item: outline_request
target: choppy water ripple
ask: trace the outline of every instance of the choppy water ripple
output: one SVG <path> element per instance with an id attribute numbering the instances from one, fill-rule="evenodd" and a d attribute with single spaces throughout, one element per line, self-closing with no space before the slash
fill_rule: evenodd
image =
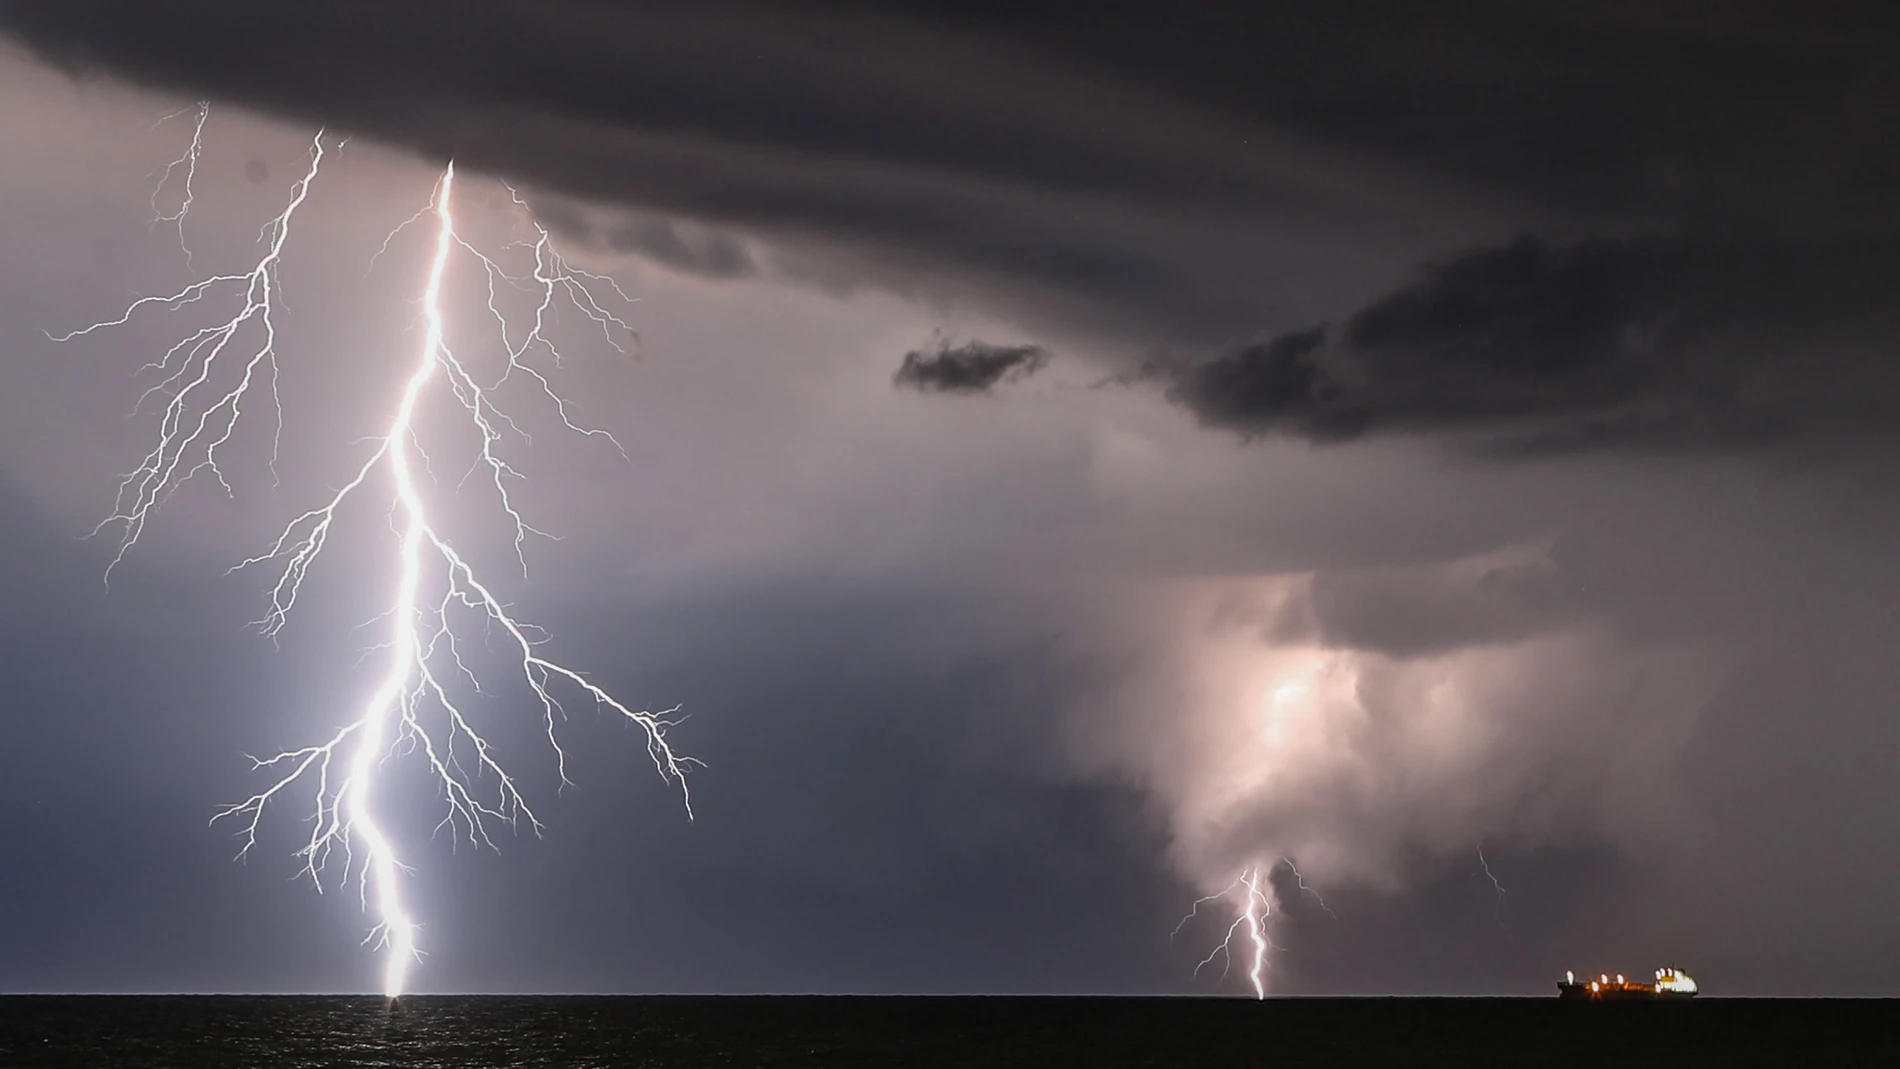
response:
<path id="1" fill-rule="evenodd" d="M 688 1069 L 753 1066 L 852 1067 L 1146 1066 L 1150 1067 L 1432 1065 L 1539 1066 L 1577 1065 L 1900 1066 L 1900 1003 L 1880 1001 L 1706 1000 L 1684 1005 L 1578 1006 L 1547 1000 L 1310 1000 L 982 998 L 409 997 L 394 1005 L 369 997 L 21 997 L 0 998 L 0 1068 L 285 1069 L 400 1067 L 407 1069 Z"/>

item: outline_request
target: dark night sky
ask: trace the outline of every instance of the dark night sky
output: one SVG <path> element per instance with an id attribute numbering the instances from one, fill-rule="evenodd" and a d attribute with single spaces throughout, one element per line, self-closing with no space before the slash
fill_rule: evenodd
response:
<path id="1" fill-rule="evenodd" d="M 559 385 L 629 453 L 536 430 L 522 504 L 563 541 L 530 545 L 531 576 L 505 592 L 565 659 L 638 705 L 689 709 L 675 741 L 703 760 L 691 824 L 630 731 L 587 713 L 564 725 L 576 787 L 558 792 L 533 712 L 504 690 L 479 710 L 549 827 L 485 853 L 428 837 L 441 804 L 416 776 L 388 789 L 424 928 L 421 990 L 1234 992 L 1194 967 L 1225 921 L 1174 922 L 1247 863 L 1293 857 L 1331 913 L 1278 870 L 1273 990 L 1289 993 L 1543 993 L 1563 969 L 1637 971 L 1675 960 L 1722 994 L 1896 994 L 1899 565 L 1895 560 L 1900 320 L 1900 19 L 1888 4 L 1505 3 L 941 4 L 669 5 L 546 0 L 0 1 L 0 672 L 0 991 L 359 990 L 375 986 L 353 890 L 294 881 L 302 808 L 274 810 L 247 862 L 208 816 L 259 787 L 243 756 L 326 737 L 374 680 L 361 622 L 381 610 L 387 533 L 371 507 L 332 549 L 313 594 L 275 644 L 251 635 L 264 580 L 227 572 L 358 463 L 414 335 L 423 245 L 408 231 L 369 259 L 454 157 L 470 229 L 501 234 L 511 181 L 571 256 L 637 296 L 633 356 L 575 339 Z M 155 122 L 201 96 L 213 102 L 187 236 L 199 270 L 246 265 L 320 126 L 350 142 L 327 161 L 284 261 L 284 453 L 273 488 L 267 423 L 246 423 L 228 498 L 203 480 L 175 497 L 106 589 L 110 544 L 83 540 L 155 430 L 137 371 L 182 329 L 156 316 L 60 347 L 56 333 L 191 280 L 175 234 L 151 223 L 153 182 L 189 140 L 190 116 Z M 443 510 L 473 525 L 482 502 L 443 483 Z M 478 285 L 456 296 L 457 324 L 482 315 Z"/>

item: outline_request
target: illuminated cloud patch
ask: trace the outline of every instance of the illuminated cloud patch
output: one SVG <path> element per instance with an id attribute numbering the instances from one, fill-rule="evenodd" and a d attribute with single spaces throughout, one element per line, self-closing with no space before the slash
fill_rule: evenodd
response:
<path id="1" fill-rule="evenodd" d="M 1535 566 L 1520 552 L 1507 560 L 1471 561 L 1361 575 L 1313 575 L 1173 583 L 1140 594 L 1141 611 L 1101 612 L 1087 643 L 1102 659 L 1126 666 L 1109 688 L 1075 709 L 1069 737 L 1087 772 L 1140 782 L 1167 816 L 1180 869 L 1210 893 L 1228 885 L 1239 871 L 1288 857 L 1320 888 L 1354 885 L 1396 891 L 1422 862 L 1475 850 L 1482 840 L 1531 843 L 1610 841 L 1638 851 L 1671 838 L 1681 802 L 1671 769 L 1731 667 L 1720 648 L 1696 641 L 1640 642 L 1597 623 L 1533 608 L 1486 586 Z M 1382 631 L 1367 623 L 1377 605 L 1413 620 Z M 1453 624 L 1443 631 L 1422 626 L 1434 616 Z M 1414 628 L 1440 636 L 1428 643 L 1407 632 Z"/>

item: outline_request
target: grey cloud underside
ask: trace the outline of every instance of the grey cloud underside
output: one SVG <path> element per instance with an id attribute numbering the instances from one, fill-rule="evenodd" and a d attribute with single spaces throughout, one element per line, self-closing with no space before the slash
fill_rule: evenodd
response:
<path id="1" fill-rule="evenodd" d="M 594 241 L 637 255 L 682 273 L 717 279 L 742 279 L 760 276 L 766 270 L 745 243 L 733 234 L 683 221 L 645 213 L 629 213 L 604 226 L 596 225 L 580 208 L 563 198 L 543 197 L 534 204 L 537 218 L 545 225 L 560 232 L 587 232 Z"/>
<path id="2" fill-rule="evenodd" d="M 1256 329 L 1264 300 L 1253 286 L 1220 277 L 1243 260 L 1275 210 L 1346 209 L 1329 189 L 1339 175 L 1303 159 L 1244 146 L 1245 132 L 1140 93 L 1044 69 L 1042 62 L 955 35 L 939 36 L 892 17 L 750 8 L 540 2 L 275 4 L 255 10 L 204 0 L 157 8 L 114 0 L 83 0 L 73 5 L 0 4 L 0 28 L 51 60 L 373 136 L 500 174 L 550 194 L 726 226 L 856 259 L 876 284 L 902 285 L 919 276 L 981 278 L 998 291 L 1092 308 L 1098 317 Z M 568 217 L 572 236 L 627 248 L 715 276 L 747 273 L 731 248 L 691 249 L 654 227 Z"/>
<path id="3" fill-rule="evenodd" d="M 1889 297 L 1900 283 L 1900 244 L 1884 241 L 1653 238 L 1557 243 L 1527 236 L 1508 245 L 1476 249 L 1425 269 L 1419 278 L 1341 321 L 1235 348 L 1211 360 L 1157 359 L 1136 378 L 1154 382 L 1205 425 L 1253 437 L 1279 435 L 1329 443 L 1382 433 L 1445 432 L 1477 434 L 1484 449 L 1537 452 L 1611 448 L 1738 449 L 1793 443 L 1892 441 L 1900 412 L 1900 371 L 1890 357 L 1900 320 Z"/>
<path id="4" fill-rule="evenodd" d="M 914 350 L 906 354 L 893 378 L 894 384 L 924 392 L 959 394 L 986 393 L 999 383 L 1022 379 L 1045 367 L 1049 358 L 1047 351 L 1035 345 L 1004 346 L 972 341 L 958 346 L 940 344 L 932 350 Z"/>
<path id="5" fill-rule="evenodd" d="M 1259 624 L 1263 639 L 1277 643 L 1304 641 L 1404 658 L 1419 657 L 1546 633 L 1588 615 L 1572 594 L 1568 577 L 1549 559 L 1459 562 L 1437 568 L 1322 572 L 1310 578 L 1301 597 L 1268 613 Z M 1245 614 L 1248 607 L 1240 604 L 1234 611 Z"/>
<path id="6" fill-rule="evenodd" d="M 1900 217 L 1900 140 L 1885 135 L 1897 97 L 1880 61 L 1895 19 L 1876 5 L 1810 13 L 1795 33 L 1744 10 L 1716 19 L 1685 3 L 1581 14 L 1570 4 L 1436 4 L 1429 18 L 1407 3 L 1237 5 L 1185 14 L 1110 3 L 1084 21 L 1056 3 L 885 6 L 844 2 L 763 7 L 523 0 L 273 3 L 0 0 L 0 30 L 51 60 L 374 136 L 588 202 L 633 209 L 633 222 L 568 214 L 569 233 L 720 278 L 764 273 L 758 257 L 716 232 L 686 234 L 653 213 L 824 249 L 873 286 L 979 289 L 992 302 L 1148 344 L 1210 348 L 1348 306 L 1410 259 L 1485 238 L 1545 225 L 1818 229 L 1893 225 Z"/>

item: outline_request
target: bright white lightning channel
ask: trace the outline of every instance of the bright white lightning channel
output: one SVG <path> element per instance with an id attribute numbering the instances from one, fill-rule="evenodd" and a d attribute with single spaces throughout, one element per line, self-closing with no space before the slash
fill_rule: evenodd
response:
<path id="1" fill-rule="evenodd" d="M 241 858 L 253 848 L 266 806 L 299 783 L 311 791 L 314 809 L 310 836 L 298 852 L 319 890 L 332 853 L 341 850 L 344 879 L 354 866 L 362 903 L 377 919 L 367 939 L 387 953 L 382 987 L 389 998 L 402 994 L 418 950 L 417 923 L 402 901 L 404 872 L 392 835 L 376 809 L 378 773 L 392 755 L 419 754 L 437 783 L 448 809 L 439 827 L 491 848 L 490 823 L 543 826 L 445 684 L 444 671 L 460 674 L 479 692 L 481 685 L 458 651 L 452 616 L 463 611 L 499 634 L 538 705 L 562 784 L 568 783 L 564 750 L 556 736 L 560 685 L 643 729 L 649 755 L 662 777 L 678 784 L 691 817 L 685 774 L 699 762 L 676 753 L 665 736 L 680 721 L 677 708 L 656 712 L 632 709 L 570 668 L 539 655 L 542 633 L 515 617 L 431 518 L 415 461 L 424 460 L 416 412 L 431 388 L 445 385 L 481 438 L 477 470 L 486 470 L 511 525 L 518 556 L 531 528 L 513 504 L 507 484 L 520 476 L 495 449 L 508 433 L 526 435 L 494 405 L 490 393 L 518 373 L 534 381 L 569 430 L 611 438 L 606 432 L 579 426 L 533 359 L 537 352 L 559 363 L 560 355 L 546 334 L 548 315 L 559 299 L 569 302 L 606 332 L 631 329 L 602 299 L 605 290 L 628 300 L 611 280 L 567 265 L 537 223 L 533 273 L 517 279 L 457 234 L 452 207 L 456 170 L 444 169 L 429 205 L 409 221 L 434 220 L 435 238 L 422 300 L 425 334 L 388 425 L 357 472 L 327 503 L 294 519 L 267 550 L 233 568 L 278 568 L 262 630 L 280 632 L 343 507 L 380 476 L 389 480 L 391 515 L 399 542 L 396 588 L 386 615 L 388 665 L 358 715 L 321 744 L 286 751 L 253 764 L 278 776 L 268 787 L 212 817 L 241 823 Z M 261 377 L 267 379 L 279 435 L 283 420 L 277 389 L 275 304 L 281 260 L 294 215 L 307 197 L 326 154 L 321 130 L 312 140 L 309 166 L 281 214 L 262 230 L 266 252 L 249 272 L 206 277 L 173 294 L 136 300 L 118 317 L 54 338 L 62 341 L 123 324 L 147 307 L 181 310 L 235 292 L 243 303 L 227 320 L 188 334 L 147 367 L 162 376 L 140 399 L 165 398 L 157 445 L 121 483 L 115 509 L 94 533 L 117 529 L 116 567 L 139 540 L 153 511 L 194 476 L 207 472 L 231 492 L 218 461 Z M 508 362 L 498 381 L 484 387 L 449 346 L 441 301 L 450 261 L 459 249 L 481 263 Z M 498 283 L 540 294 L 532 328 L 517 345 L 496 301 Z M 201 144 L 204 113 L 201 105 L 190 151 L 166 173 L 187 168 L 182 207 L 159 221 L 183 224 Z"/>
<path id="2" fill-rule="evenodd" d="M 1174 929 L 1172 939 L 1196 916 L 1203 905 L 1223 900 L 1233 901 L 1237 913 L 1219 944 L 1195 966 L 1193 975 L 1197 976 L 1218 957 L 1223 960 L 1223 979 L 1231 970 L 1235 959 L 1237 938 L 1245 938 L 1251 945 L 1240 952 L 1248 955 L 1249 963 L 1247 975 L 1256 999 L 1264 999 L 1264 976 L 1268 951 L 1272 945 L 1267 936 L 1266 924 L 1271 912 L 1270 888 L 1266 879 L 1268 868 L 1256 863 L 1245 867 L 1231 884 L 1215 893 L 1196 900 L 1190 911 Z"/>

